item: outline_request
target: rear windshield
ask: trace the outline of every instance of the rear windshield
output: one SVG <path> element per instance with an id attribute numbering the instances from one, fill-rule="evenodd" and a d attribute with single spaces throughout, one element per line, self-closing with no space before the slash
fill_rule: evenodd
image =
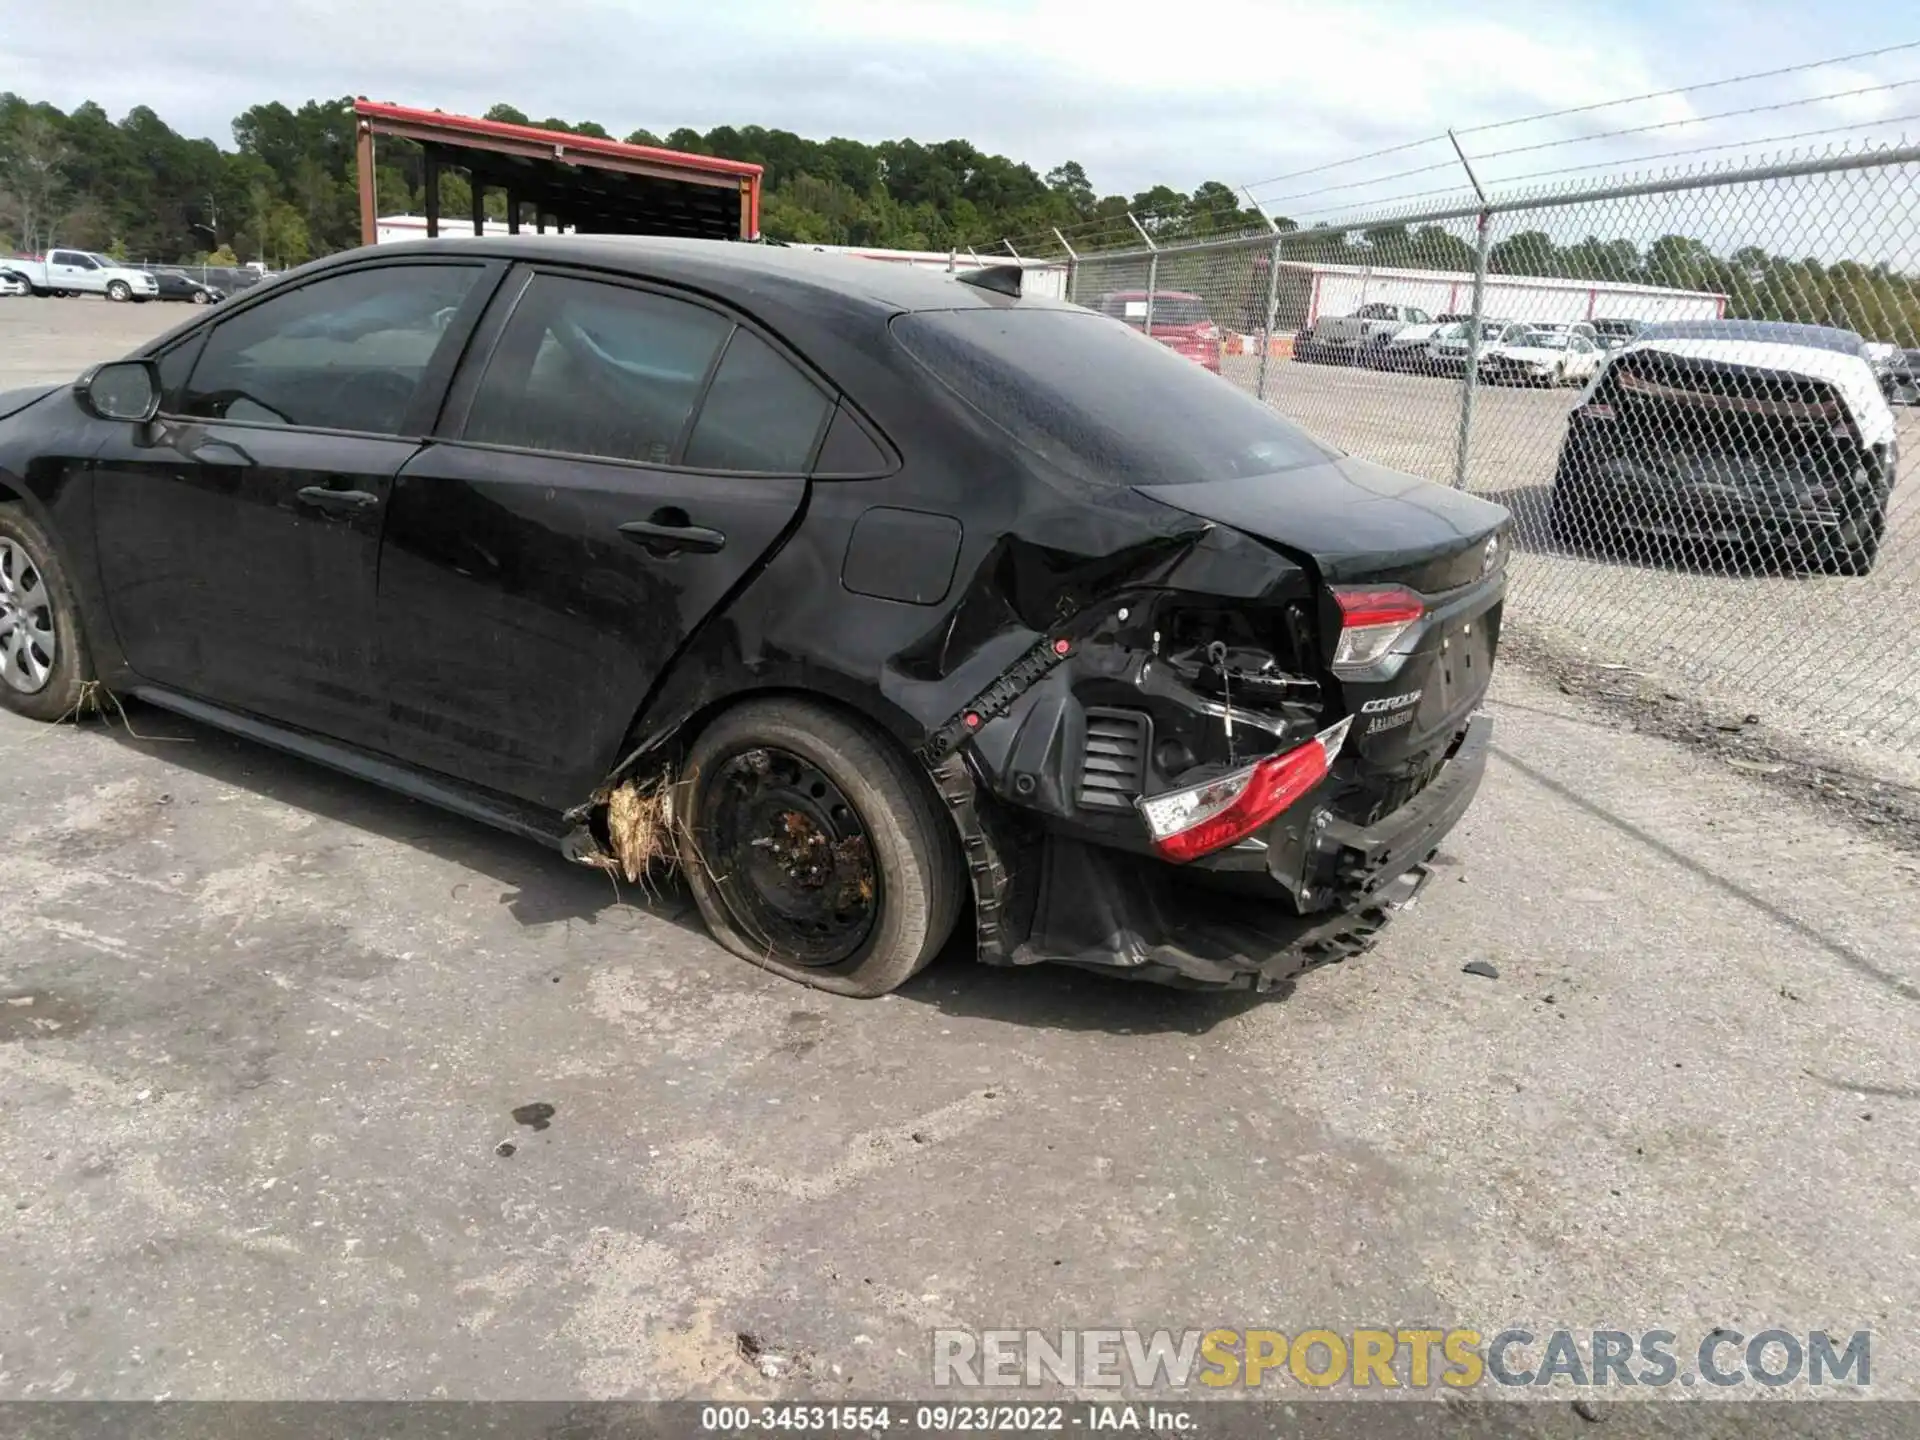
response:
<path id="1" fill-rule="evenodd" d="M 1164 346 L 1091 312 L 1071 310 L 980 309 L 906 314 L 895 319 L 893 332 L 905 349 L 951 389 L 1028 449 L 1079 478 L 1114 485 L 1183 483 L 1265 474 L 1321 462 L 1338 455 L 1252 397 Z"/>

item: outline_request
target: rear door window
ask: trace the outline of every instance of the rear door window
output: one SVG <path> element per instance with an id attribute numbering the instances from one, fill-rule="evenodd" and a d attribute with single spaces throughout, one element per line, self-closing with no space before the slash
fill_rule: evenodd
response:
<path id="1" fill-rule="evenodd" d="M 660 294 L 594 281 L 542 274 L 529 281 L 488 363 L 470 409 L 463 437 L 476 442 L 664 465 L 673 462 L 714 363 L 733 328 L 732 320 L 702 306 Z"/>
<path id="2" fill-rule="evenodd" d="M 943 385 L 1006 432 L 1018 444 L 1080 480 L 1099 485 L 1169 484 L 1274 473 L 1324 461 L 1338 455 L 1262 403 L 1165 347 L 1082 309 L 1016 308 L 913 313 L 895 318 L 892 329 L 897 341 Z"/>

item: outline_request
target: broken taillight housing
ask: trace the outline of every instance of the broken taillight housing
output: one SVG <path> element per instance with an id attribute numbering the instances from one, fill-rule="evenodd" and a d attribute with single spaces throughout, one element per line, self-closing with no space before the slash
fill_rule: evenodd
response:
<path id="1" fill-rule="evenodd" d="M 1342 628 L 1331 665 L 1336 674 L 1365 671 L 1385 657 L 1404 634 L 1425 616 L 1425 604 L 1421 597 L 1402 586 L 1383 587 L 1336 587 L 1332 592 L 1342 614 Z"/>
<path id="2" fill-rule="evenodd" d="M 1135 800 L 1160 857 L 1184 863 L 1235 843 L 1272 821 L 1324 779 L 1339 753 L 1351 725 L 1349 716 L 1291 751 L 1185 788 Z"/>

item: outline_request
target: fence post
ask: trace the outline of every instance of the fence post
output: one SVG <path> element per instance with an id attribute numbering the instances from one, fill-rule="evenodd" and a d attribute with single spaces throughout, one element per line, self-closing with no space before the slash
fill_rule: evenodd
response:
<path id="1" fill-rule="evenodd" d="M 1478 216 L 1475 265 L 1465 374 L 1462 394 L 1453 488 L 1466 488 L 1474 404 L 1478 381 L 1482 325 L 1484 310 L 1484 289 L 1489 260 L 1490 212 L 1483 209 Z"/>
<path id="2" fill-rule="evenodd" d="M 1079 265 L 1079 258 L 1058 227 L 1053 227 L 1053 232 L 1068 257 L 1068 269 L 1065 298 L 1071 303 L 1077 303 L 1077 284 Z"/>
<path id="3" fill-rule="evenodd" d="M 1269 257 L 1269 277 L 1266 308 L 1261 336 L 1261 350 L 1256 389 L 1257 399 L 1266 403 L 1274 327 L 1277 323 L 1278 279 L 1282 240 L 1276 228 Z"/>
<path id="4" fill-rule="evenodd" d="M 1143 329 L 1145 336 L 1152 337 L 1153 314 L 1159 259 L 1158 246 L 1133 212 L 1127 211 L 1128 218 L 1151 251 L 1147 279 Z"/>

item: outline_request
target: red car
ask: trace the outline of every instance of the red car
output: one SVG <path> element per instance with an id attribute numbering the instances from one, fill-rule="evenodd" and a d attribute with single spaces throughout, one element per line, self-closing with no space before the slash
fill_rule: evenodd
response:
<path id="1" fill-rule="evenodd" d="M 1153 291 L 1151 302 L 1152 337 L 1213 373 L 1220 373 L 1220 332 L 1201 297 L 1189 292 Z M 1101 294 L 1093 308 L 1102 314 L 1118 319 L 1135 329 L 1145 332 L 1148 318 L 1148 291 L 1132 290 Z"/>

